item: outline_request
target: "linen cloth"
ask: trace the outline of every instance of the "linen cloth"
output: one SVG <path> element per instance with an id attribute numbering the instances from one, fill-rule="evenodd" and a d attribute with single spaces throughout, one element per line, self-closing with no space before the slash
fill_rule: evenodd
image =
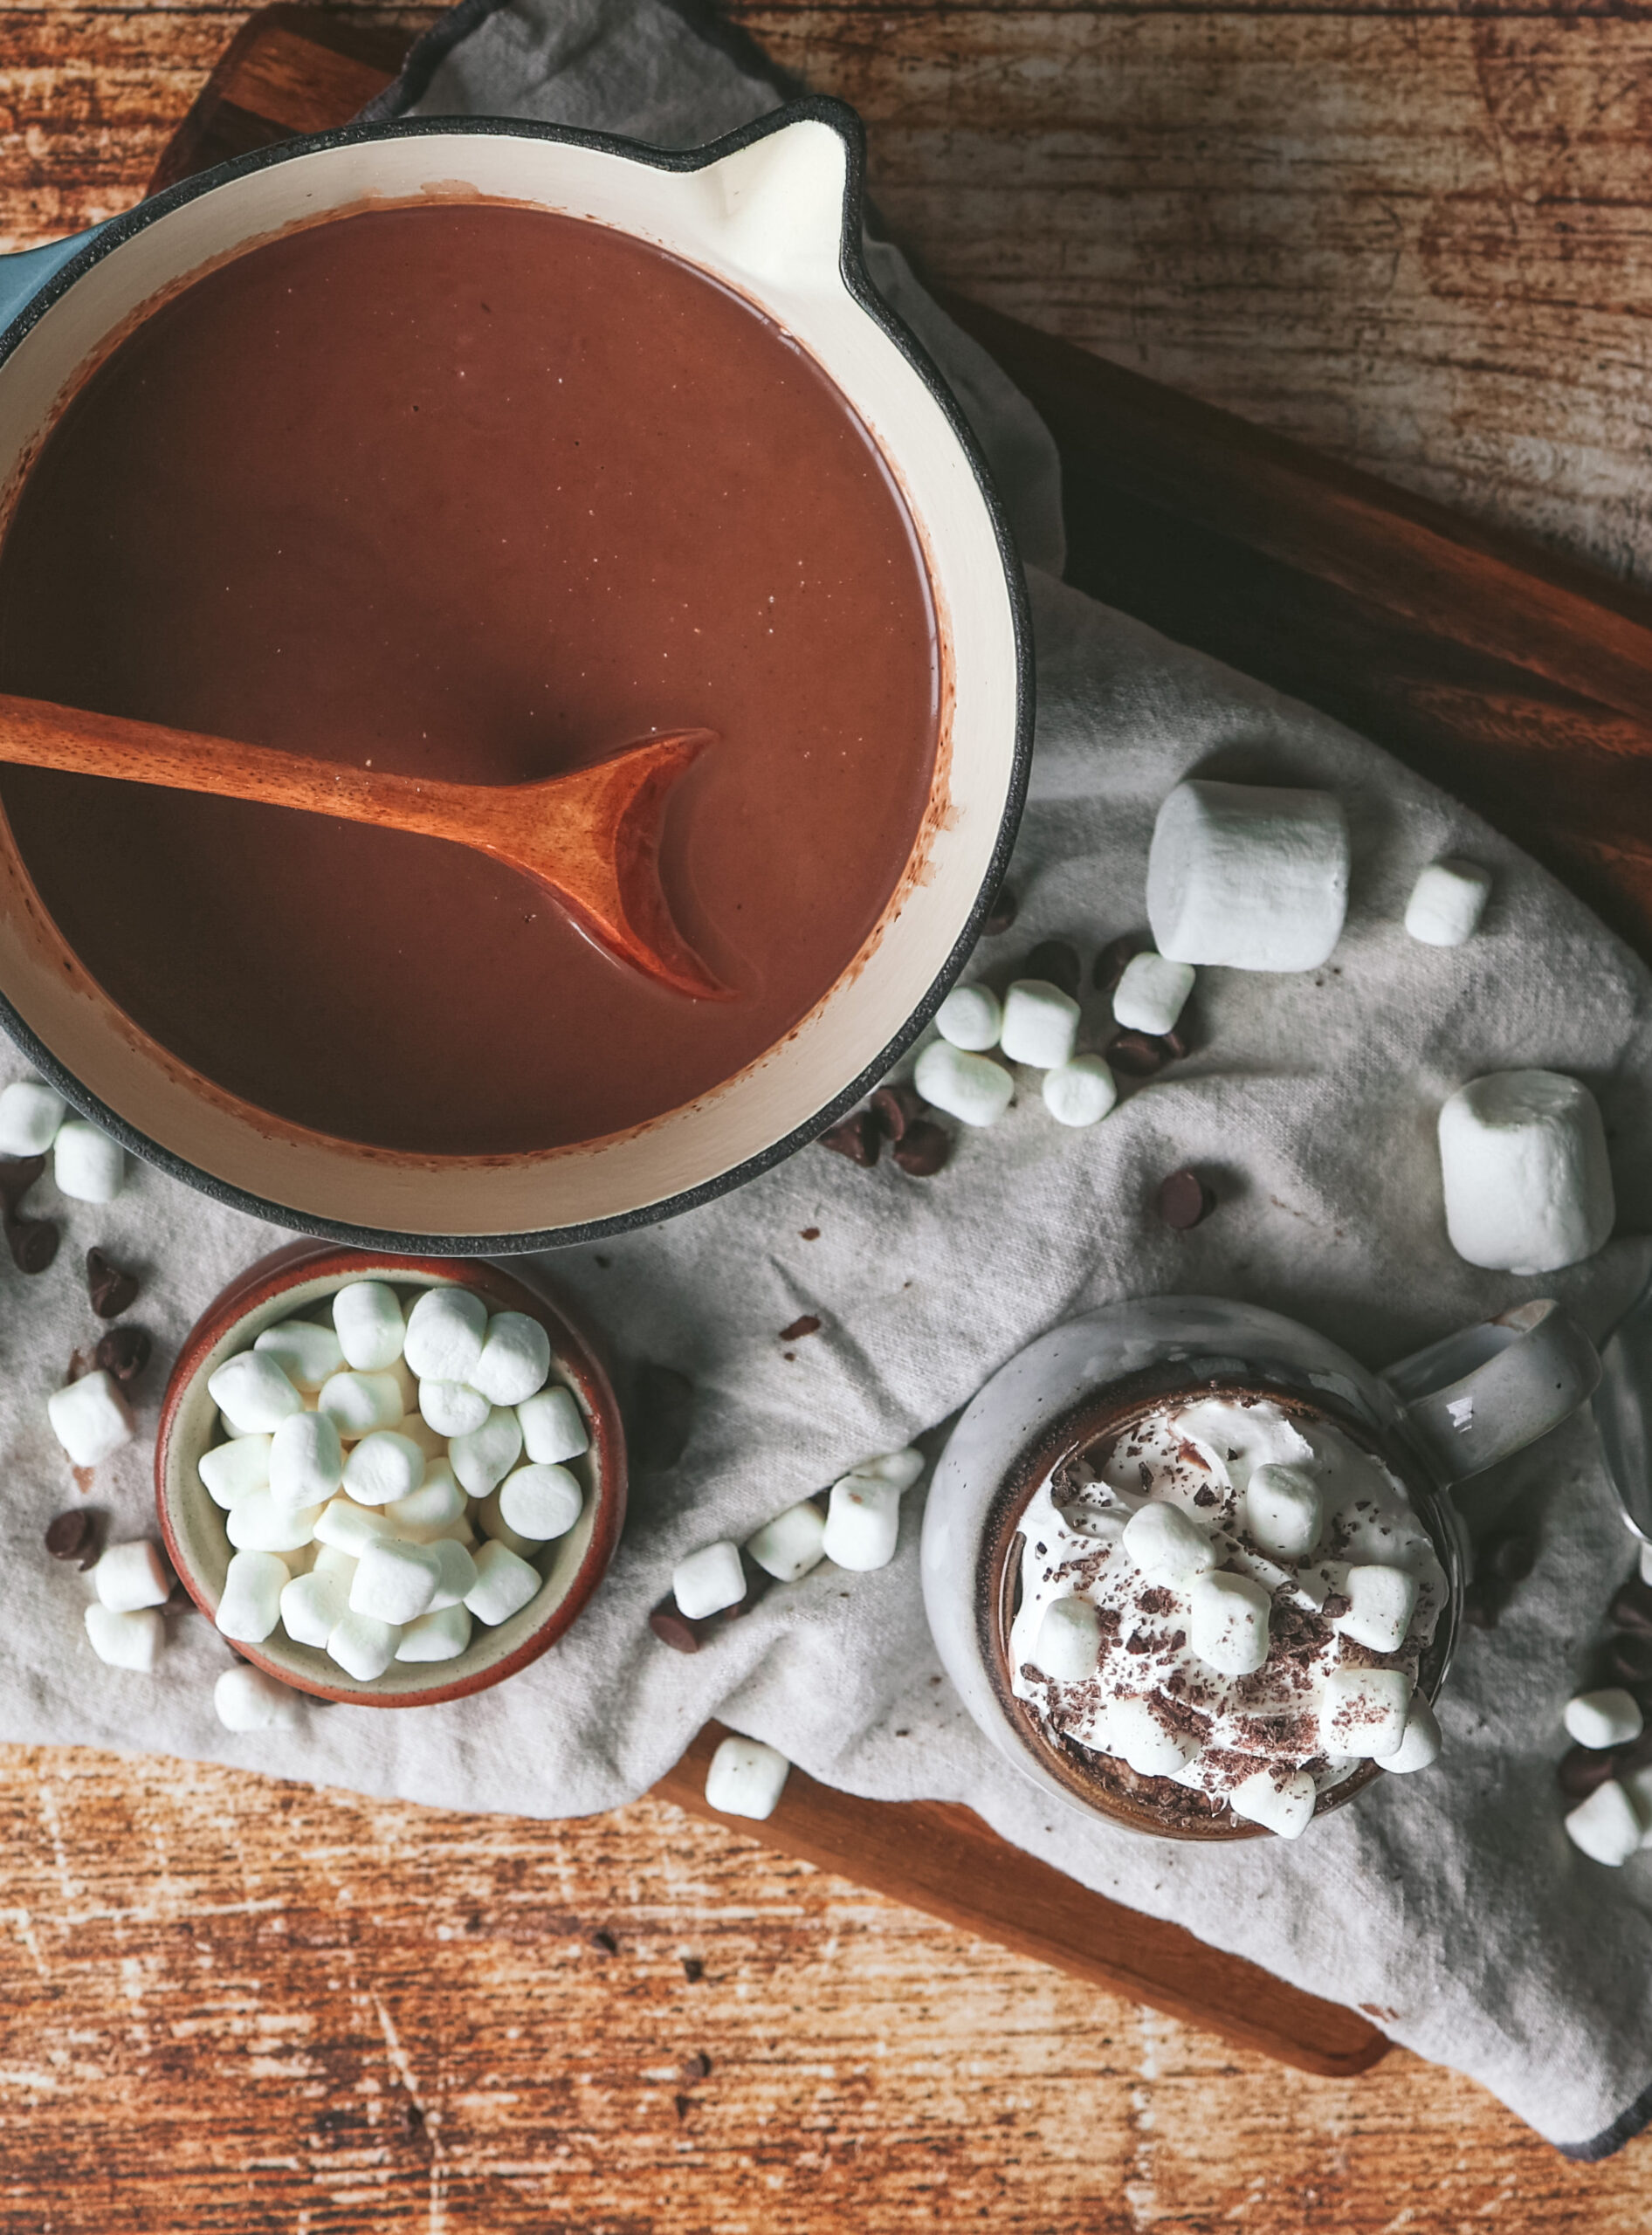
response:
<path id="1" fill-rule="evenodd" d="M 602 1810 L 645 1791 L 712 1716 L 772 1743 L 815 1776 L 861 1794 L 966 1802 L 1009 1840 L 1114 1899 L 1174 1921 L 1315 1992 L 1372 2010 L 1395 2040 L 1475 2076 L 1561 2148 L 1599 2156 L 1636 2131 L 1651 2105 L 1652 1859 L 1609 1874 L 1568 1846 L 1553 1778 L 1560 1715 L 1631 1554 L 1585 1416 L 1479 1485 L 1475 1503 L 1532 1516 L 1542 1558 L 1495 1631 L 1468 1631 L 1441 1712 L 1448 1750 L 1431 1772 L 1385 1781 L 1298 1841 L 1180 1846 L 1090 1823 L 1033 1789 L 980 1736 L 941 1675 L 924 1622 L 917 1555 L 923 1491 L 907 1496 L 894 1564 L 864 1578 L 823 1566 L 685 1660 L 658 1645 L 644 1623 L 682 1553 L 754 1526 L 860 1460 L 944 1421 L 1004 1361 L 1050 1325 L 1098 1302 L 1155 1291 L 1241 1296 L 1308 1320 L 1373 1366 L 1534 1293 L 1557 1294 L 1598 1334 L 1629 1300 L 1642 1260 L 1630 1240 L 1541 1282 L 1475 1270 L 1446 1243 L 1433 1124 L 1444 1095 L 1482 1071 L 1539 1063 L 1579 1074 L 1600 1094 L 1611 1138 L 1623 1237 L 1646 1229 L 1652 1209 L 1652 980 L 1580 903 L 1479 820 L 1357 735 L 1063 588 L 1057 460 L 1030 409 L 879 245 L 873 269 L 953 379 L 1002 482 L 1029 569 L 1040 705 L 1031 791 L 1012 875 L 1022 913 L 975 965 L 1002 985 L 1036 940 L 1063 935 L 1085 950 L 1143 924 L 1146 848 L 1158 802 L 1187 773 L 1329 787 L 1347 803 L 1355 864 L 1348 928 L 1330 965 L 1311 975 L 1201 973 L 1196 1051 L 1087 1132 L 1057 1126 L 1029 1076 L 999 1127 L 961 1136 L 948 1169 L 924 1182 L 809 1149 L 732 1197 L 668 1223 L 542 1262 L 622 1358 L 676 1366 L 697 1389 L 691 1441 L 673 1468 L 640 1479 L 611 1575 L 568 1639 L 537 1665 L 478 1699 L 401 1714 L 306 1705 L 299 1732 L 231 1736 L 216 1722 L 210 1690 L 230 1650 L 197 1616 L 174 1613 L 167 1656 L 151 1678 L 103 1668 L 82 1630 L 90 1583 L 38 1549 L 45 1523 L 75 1495 L 45 1415 L 73 1348 L 94 1337 L 79 1262 L 93 1241 L 145 1276 L 136 1318 L 157 1338 L 135 1444 L 99 1471 L 93 1495 L 120 1538 L 151 1528 L 150 1437 L 171 1351 L 224 1280 L 282 1237 L 143 1168 L 106 1210 L 60 1201 L 47 1177 L 31 1200 L 65 1229 L 56 1267 L 30 1283 L 0 1262 L 0 1450 L 17 1537 L 0 1678 L 0 1736 L 168 1752 L 452 1807 L 555 1816 Z M 756 56 L 657 0 L 468 0 L 383 109 L 524 113 L 692 145 L 773 107 L 778 83 Z M 1416 871 L 1444 851 L 1484 862 L 1497 881 L 1481 932 L 1454 952 L 1415 945 L 1400 921 Z M 1152 1207 L 1159 1179 L 1187 1162 L 1215 1177 L 1221 1207 L 1193 1233 L 1170 1233 Z M 779 1331 L 807 1313 L 820 1332 L 787 1343 Z M 1090 997 L 1087 1037 L 1104 1035 L 1106 1005 Z"/>

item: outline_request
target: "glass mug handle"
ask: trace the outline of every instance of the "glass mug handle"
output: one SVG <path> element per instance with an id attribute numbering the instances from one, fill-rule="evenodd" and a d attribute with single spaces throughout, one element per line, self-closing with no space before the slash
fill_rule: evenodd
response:
<path id="1" fill-rule="evenodd" d="M 1557 1302 L 1538 1298 L 1490 1320 L 1458 1331 L 1389 1366 L 1380 1377 L 1401 1400 L 1414 1434 L 1443 1482 L 1449 1484 L 1471 1477 L 1534 1442 L 1586 1404 L 1600 1379 L 1600 1363 L 1592 1342 Z"/>

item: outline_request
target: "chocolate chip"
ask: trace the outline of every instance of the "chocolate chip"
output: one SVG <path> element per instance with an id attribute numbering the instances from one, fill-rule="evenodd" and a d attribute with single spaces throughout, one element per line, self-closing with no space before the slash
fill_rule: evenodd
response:
<path id="1" fill-rule="evenodd" d="M 711 2058 L 703 2052 L 699 2052 L 685 2059 L 681 2068 L 684 2080 L 690 2082 L 703 2080 L 709 2076 L 712 2068 Z"/>
<path id="2" fill-rule="evenodd" d="M 85 1508 L 66 1510 L 55 1516 L 45 1530 L 45 1541 L 47 1552 L 55 1559 L 77 1561 L 83 1571 L 95 1564 L 98 1556 L 98 1523 L 93 1513 Z"/>
<path id="3" fill-rule="evenodd" d="M 843 1118 L 819 1137 L 818 1145 L 846 1158 L 863 1167 L 877 1164 L 881 1143 L 881 1129 L 869 1109 L 861 1109 Z"/>
<path id="4" fill-rule="evenodd" d="M 1150 943 L 1145 936 L 1128 932 L 1111 941 L 1097 956 L 1092 970 L 1092 984 L 1097 991 L 1106 994 L 1115 991 L 1129 962 L 1139 953 L 1148 950 Z"/>
<path id="5" fill-rule="evenodd" d="M 4 1217 L 5 1237 L 13 1261 L 19 1271 L 29 1276 L 44 1273 L 54 1261 L 59 1241 L 59 1228 L 50 1221 L 24 1219 L 10 1214 Z"/>
<path id="6" fill-rule="evenodd" d="M 707 1623 L 692 1620 L 682 1614 L 669 1597 L 650 1611 L 648 1620 L 650 1631 L 663 1644 L 681 1654 L 695 1654 L 701 1648 Z"/>
<path id="7" fill-rule="evenodd" d="M 932 1177 L 945 1167 L 950 1158 L 952 1140 L 946 1130 L 932 1121 L 921 1119 L 911 1125 L 891 1150 L 892 1159 L 902 1171 L 913 1177 Z"/>
<path id="8" fill-rule="evenodd" d="M 609 1955 L 616 1955 L 618 1951 L 618 1943 L 613 1933 L 604 1929 L 597 1929 L 588 1935 L 589 1943 L 600 1952 Z"/>
<path id="9" fill-rule="evenodd" d="M 1608 1612 L 1610 1620 L 1620 1627 L 1644 1633 L 1652 1633 L 1652 1588 L 1637 1572 L 1625 1582 L 1612 1599 Z"/>
<path id="10" fill-rule="evenodd" d="M 1170 1057 L 1164 1038 L 1133 1030 L 1119 1033 L 1103 1052 L 1111 1068 L 1130 1077 L 1147 1077 L 1158 1073 Z"/>
<path id="11" fill-rule="evenodd" d="M 800 1237 L 807 1241 L 812 1241 L 820 1238 L 821 1228 L 812 1226 L 800 1230 Z"/>
<path id="12" fill-rule="evenodd" d="M 1613 1751 L 1573 1746 L 1561 1759 L 1557 1767 L 1557 1778 L 1563 1794 L 1574 1801 L 1582 1800 L 1616 1774 L 1618 1765 Z"/>
<path id="13" fill-rule="evenodd" d="M 141 1290 L 138 1278 L 114 1263 L 99 1247 L 88 1249 L 86 1262 L 87 1289 L 93 1310 L 101 1318 L 111 1320 L 120 1317 L 135 1303 Z"/>
<path id="14" fill-rule="evenodd" d="M 23 1159 L 0 1159 L 0 1211 L 9 1219 L 17 1213 L 23 1199 L 45 1170 L 45 1159 L 43 1155 Z"/>
<path id="15" fill-rule="evenodd" d="M 898 1144 L 911 1126 L 921 1121 L 927 1106 L 912 1086 L 903 1084 L 882 1086 L 872 1094 L 869 1107 L 880 1132 L 891 1141 Z"/>
<path id="16" fill-rule="evenodd" d="M 1156 1200 L 1160 1218 L 1174 1230 L 1188 1230 L 1201 1223 L 1216 1207 L 1216 1196 L 1206 1182 L 1192 1169 L 1183 1169 L 1169 1175 L 1160 1185 Z"/>
<path id="17" fill-rule="evenodd" d="M 1476 1559 L 1476 1576 L 1511 1583 L 1523 1580 L 1531 1575 L 1536 1562 L 1538 1548 L 1536 1538 L 1527 1533 L 1511 1532 L 1489 1537 L 1480 1548 Z"/>
<path id="18" fill-rule="evenodd" d="M 679 2122 L 687 2120 L 692 2108 L 692 2100 L 686 2095 L 679 2094 L 673 2097 L 676 2115 Z"/>
<path id="19" fill-rule="evenodd" d="M 779 1339 L 782 1342 L 792 1342 L 802 1339 L 819 1331 L 823 1324 L 818 1315 L 806 1314 L 800 1317 L 780 1331 Z"/>
<path id="20" fill-rule="evenodd" d="M 644 1360 L 637 1369 L 627 1418 L 630 1454 L 633 1466 L 640 1472 L 664 1472 L 676 1465 L 686 1446 L 692 1426 L 694 1404 L 694 1386 L 685 1374 L 664 1365 Z"/>
<path id="21" fill-rule="evenodd" d="M 1026 959 L 1020 973 L 1022 978 L 1043 980 L 1054 985 L 1070 996 L 1076 996 L 1083 973 L 1078 952 L 1067 941 L 1048 940 L 1036 945 Z"/>
<path id="22" fill-rule="evenodd" d="M 1001 884 L 981 926 L 982 936 L 998 936 L 1008 931 L 1014 925 L 1019 911 L 1018 897 L 1006 882 Z"/>
<path id="23" fill-rule="evenodd" d="M 698 1984 L 704 1978 L 704 1963 L 699 1958 L 685 1957 L 682 1959 L 682 1967 L 688 1984 Z"/>
<path id="24" fill-rule="evenodd" d="M 1609 1641 L 1607 1663 L 1613 1682 L 1627 1686 L 1635 1686 L 1652 1681 L 1652 1635 L 1637 1633 L 1621 1633 Z"/>
<path id="25" fill-rule="evenodd" d="M 109 1330 L 100 1338 L 93 1354 L 93 1367 L 104 1371 L 123 1388 L 132 1383 L 148 1363 L 153 1349 L 150 1337 L 143 1329 L 134 1326 L 124 1326 Z"/>
<path id="26" fill-rule="evenodd" d="M 1166 1062 L 1184 1060 L 1190 1051 L 1190 1042 L 1187 1035 L 1185 1014 L 1184 1018 L 1164 1035 L 1156 1035 L 1164 1049 Z"/>
<path id="27" fill-rule="evenodd" d="M 403 2114 L 405 2125 L 410 2133 L 417 2133 L 423 2131 L 424 2125 L 424 2115 L 421 2107 L 410 2100 L 404 2106 Z"/>

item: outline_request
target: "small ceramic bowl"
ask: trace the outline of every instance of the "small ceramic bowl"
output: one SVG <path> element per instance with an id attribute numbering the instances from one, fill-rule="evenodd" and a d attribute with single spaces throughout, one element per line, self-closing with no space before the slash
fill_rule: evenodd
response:
<path id="1" fill-rule="evenodd" d="M 199 1461 L 222 1432 L 207 1380 L 229 1357 L 250 1348 L 264 1328 L 323 1304 L 338 1289 L 365 1277 L 386 1281 L 408 1300 L 418 1289 L 442 1285 L 465 1286 L 485 1298 L 490 1308 L 525 1313 L 538 1320 L 550 1337 L 553 1373 L 573 1390 L 590 1435 L 589 1451 L 569 1464 L 587 1494 L 580 1518 L 567 1536 L 545 1546 L 535 1560 L 546 1580 L 529 1606 L 497 1627 L 477 1626 L 466 1651 L 447 1662 L 396 1664 L 372 1682 L 357 1682 L 319 1648 L 295 1645 L 279 1626 L 260 1645 L 235 1640 L 235 1651 L 285 1684 L 332 1702 L 380 1707 L 407 1707 L 452 1701 L 489 1688 L 536 1660 L 568 1630 L 602 1580 L 618 1541 L 625 1510 L 627 1475 L 623 1431 L 612 1387 L 589 1342 L 556 1306 L 520 1280 L 484 1262 L 413 1259 L 354 1251 L 306 1241 L 255 1263 L 215 1300 L 185 1338 L 163 1399 L 155 1456 L 157 1511 L 169 1557 L 185 1589 L 209 1619 L 215 1620 L 231 1552 L 222 1512 L 199 1480 Z"/>

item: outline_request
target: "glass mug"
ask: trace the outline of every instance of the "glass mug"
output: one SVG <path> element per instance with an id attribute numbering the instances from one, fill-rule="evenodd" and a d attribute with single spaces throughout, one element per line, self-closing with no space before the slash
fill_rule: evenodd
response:
<path id="1" fill-rule="evenodd" d="M 1105 1786 L 1081 1757 L 1053 1740 L 1012 1688 L 1008 1640 L 1020 1583 L 1023 1513 L 1051 1469 L 1149 1405 L 1177 1406 L 1224 1394 L 1263 1399 L 1290 1414 L 1327 1422 L 1388 1468 L 1404 1488 L 1443 1568 L 1449 1595 L 1419 1668 L 1418 1690 L 1432 1701 L 1446 1677 L 1461 1618 L 1469 1540 L 1449 1489 L 1532 1443 L 1588 1400 L 1600 1373 L 1591 1343 L 1556 1303 L 1539 1300 L 1455 1334 L 1375 1375 L 1318 1333 L 1277 1313 L 1247 1304 L 1201 1297 L 1159 1297 L 1108 1304 L 1052 1330 L 1001 1368 L 965 1410 L 940 1458 L 927 1500 L 922 1541 L 922 1579 L 929 1624 L 945 1668 L 978 1726 L 1020 1771 L 1063 1801 L 1156 1836 L 1211 1839 L 1259 1837 L 1263 1827 L 1230 1817 L 1172 1821 L 1149 1801 Z M 1318 1799 L 1316 1813 L 1343 1804 L 1378 1775 L 1380 1762 L 1365 1760 Z"/>

